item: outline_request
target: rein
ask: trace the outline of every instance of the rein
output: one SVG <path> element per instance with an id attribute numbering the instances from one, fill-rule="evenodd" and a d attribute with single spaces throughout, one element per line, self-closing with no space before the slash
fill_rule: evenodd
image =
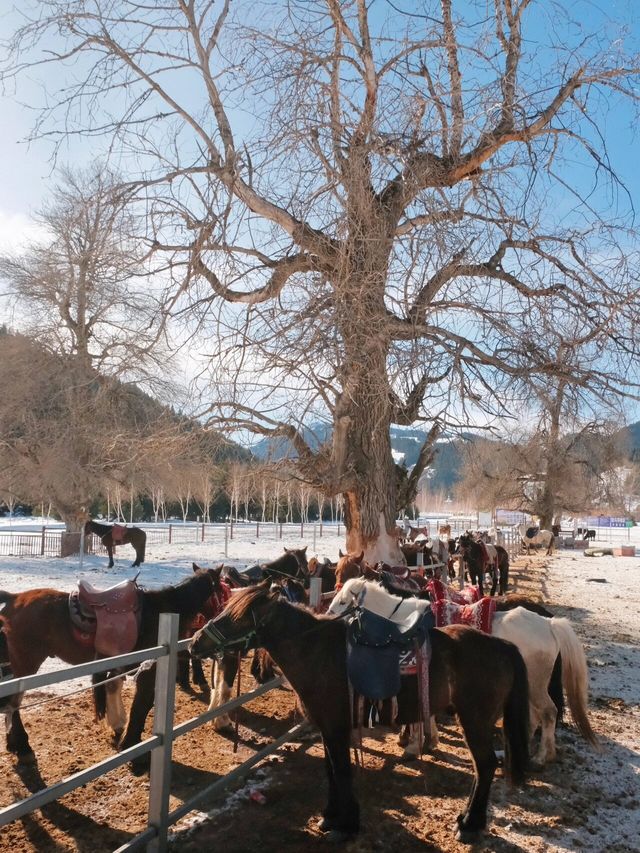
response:
<path id="1" fill-rule="evenodd" d="M 251 613 L 254 622 L 254 626 L 238 637 L 229 639 L 216 627 L 212 619 L 200 631 L 211 640 L 217 648 L 216 654 L 221 655 L 229 651 L 238 651 L 242 653 L 246 652 L 253 647 L 261 647 L 258 635 L 259 630 L 266 624 L 268 617 L 258 623 L 252 608 Z M 323 624 L 342 620 L 356 612 L 358 606 L 355 602 L 340 614 L 335 614 L 318 621 L 314 626 L 296 635 L 296 639 L 312 633 L 322 628 Z"/>

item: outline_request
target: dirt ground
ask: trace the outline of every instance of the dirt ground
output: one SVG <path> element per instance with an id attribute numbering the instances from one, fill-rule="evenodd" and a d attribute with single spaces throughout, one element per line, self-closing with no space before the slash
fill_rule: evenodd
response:
<path id="1" fill-rule="evenodd" d="M 362 833 L 345 847 L 348 853 L 367 851 L 441 851 L 451 853 L 468 849 L 454 840 L 455 817 L 465 803 L 472 780 L 469 756 L 456 724 L 441 725 L 441 745 L 435 753 L 409 765 L 401 763 L 397 737 L 387 730 L 372 730 L 364 740 L 364 767 L 357 771 L 356 784 L 362 810 Z M 251 851 L 309 851 L 327 845 L 316 828 L 325 795 L 325 777 L 321 749 L 314 739 L 284 747 L 233 792 L 222 793 L 175 827 L 170 849 L 187 853 L 220 849 L 227 853 Z M 607 779 L 594 779 L 590 754 L 571 725 L 558 731 L 559 761 L 532 777 L 525 790 L 508 791 L 499 770 L 491 792 L 490 825 L 484 841 L 475 848 L 494 852 L 584 849 L 573 845 L 571 834 L 585 828 L 606 799 Z M 15 853 L 74 851 L 106 853 L 117 848 L 145 828 L 149 781 L 123 767 L 36 813 L 0 830 L 0 850 Z M 38 769 L 19 770 L 6 752 L 0 752 L 0 806 L 8 805 L 42 784 L 57 781 L 113 753 L 106 730 L 93 723 L 89 693 L 70 700 L 52 702 L 26 712 L 23 718 L 39 761 Z M 234 754 L 232 738 L 215 734 L 210 726 L 202 727 L 175 742 L 171 808 L 175 808 L 297 722 L 293 694 L 283 688 L 260 698 L 240 711 L 240 745 Z M 513 590 L 542 600 L 548 568 L 544 558 L 520 559 L 512 573 Z M 605 744 L 612 730 L 626 725 L 624 701 L 611 699 L 591 705 L 593 725 Z M 190 695 L 178 690 L 176 723 L 194 716 L 206 707 L 207 699 L 198 689 Z M 637 789 L 625 793 L 615 789 L 615 808 L 638 811 Z M 619 837 L 606 846 L 611 853 L 638 850 L 637 838 Z M 620 765 L 630 760 L 620 745 L 610 744 Z M 558 613 L 572 616 L 566 607 Z"/>

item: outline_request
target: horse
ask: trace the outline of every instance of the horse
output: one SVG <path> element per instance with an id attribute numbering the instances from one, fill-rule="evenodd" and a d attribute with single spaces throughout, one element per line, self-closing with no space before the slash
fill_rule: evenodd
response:
<path id="1" fill-rule="evenodd" d="M 35 674 L 47 657 L 58 657 L 67 664 L 76 665 L 93 660 L 96 655 L 93 645 L 82 640 L 71 619 L 69 593 L 51 589 L 34 589 L 19 593 L 0 591 L 0 602 L 4 607 L 0 614 L 0 630 L 5 637 L 10 667 L 15 678 Z M 219 569 L 198 572 L 176 585 L 156 590 L 140 589 L 140 626 L 133 650 L 153 647 L 156 643 L 160 613 L 178 613 L 180 617 L 180 637 L 190 636 L 193 623 L 205 604 L 219 589 Z M 110 684 L 105 695 L 104 675 L 100 675 L 95 683 L 95 703 L 98 717 L 106 715 L 121 750 L 139 742 L 147 715 L 153 703 L 155 683 L 155 667 L 140 670 L 136 682 L 134 699 L 127 720 L 121 698 L 121 681 Z M 11 728 L 7 735 L 7 750 L 16 755 L 19 763 L 30 763 L 36 761 L 18 710 L 23 694 L 19 694 L 11 718 Z"/>
<path id="2" fill-rule="evenodd" d="M 240 588 L 254 585 L 263 578 L 271 579 L 271 587 L 277 589 L 280 595 L 293 603 L 307 603 L 308 599 L 305 589 L 308 585 L 309 571 L 305 549 L 285 549 L 285 554 L 270 563 L 259 565 L 260 572 L 252 580 L 250 568 L 247 573 L 249 578 L 239 586 L 234 581 L 234 576 L 241 574 L 235 570 L 228 572 L 226 577 L 232 588 Z M 210 696 L 209 710 L 220 707 L 230 700 L 239 662 L 237 655 L 223 655 L 221 659 L 217 657 L 214 662 L 212 674 L 213 689 Z M 261 650 L 256 650 L 251 666 L 251 671 L 257 681 L 267 680 L 272 669 Z M 215 730 L 220 731 L 231 725 L 231 718 L 226 713 L 215 717 L 212 723 Z M 192 658 L 195 679 L 204 678 L 199 660 Z M 293 576 L 294 571 L 299 579 Z M 230 569 L 234 567 L 220 567 Z"/>
<path id="3" fill-rule="evenodd" d="M 530 555 L 531 546 L 537 547 L 541 546 L 546 548 L 546 555 L 552 555 L 554 548 L 555 538 L 553 534 L 550 530 L 541 530 L 537 528 L 533 528 L 529 527 L 525 524 L 520 524 L 517 528 L 519 534 L 523 545 L 527 550 L 527 555 Z"/>
<path id="4" fill-rule="evenodd" d="M 411 543 L 415 542 L 420 539 L 426 540 L 429 536 L 429 531 L 428 524 L 420 527 L 414 527 L 409 524 L 409 528 L 406 534 L 406 540 Z"/>
<path id="5" fill-rule="evenodd" d="M 107 551 L 109 559 L 108 568 L 112 568 L 114 564 L 113 556 L 116 545 L 131 544 L 137 556 L 131 567 L 139 567 L 145 560 L 146 532 L 137 527 L 127 527 L 119 525 L 105 525 L 89 519 L 85 525 L 85 534 L 93 533 L 99 537 Z"/>
<path id="6" fill-rule="evenodd" d="M 366 564 L 364 560 L 364 550 L 358 554 L 344 554 L 340 549 L 338 562 L 336 565 L 334 590 L 340 590 L 346 581 L 352 578 L 359 577 L 363 575 L 365 571 Z"/>
<path id="7" fill-rule="evenodd" d="M 308 564 L 306 556 L 307 546 L 300 549 L 292 549 L 284 548 L 284 554 L 268 563 L 260 564 L 263 577 L 277 580 L 283 577 L 296 580 L 301 581 L 306 589 L 308 589 L 310 578 Z"/>
<path id="8" fill-rule="evenodd" d="M 486 549 L 485 544 L 476 540 L 469 531 L 459 537 L 457 541 L 457 548 L 462 556 L 467 567 L 472 584 L 479 586 L 480 595 L 484 596 L 483 582 L 485 571 L 488 571 L 492 578 L 492 587 L 494 591 L 497 584 L 497 572 L 495 567 L 495 563 L 492 563 Z"/>
<path id="9" fill-rule="evenodd" d="M 315 614 L 307 609 L 287 603 L 263 585 L 238 593 L 222 614 L 195 633 L 190 647 L 193 654 L 207 656 L 251 645 L 263 647 L 269 652 L 299 697 L 308 717 L 321 729 L 330 795 L 319 828 L 333 841 L 344 841 L 359 831 L 359 805 L 353 790 L 350 756 L 352 713 L 346 654 L 346 626 L 343 620 Z M 430 709 L 438 714 L 453 706 L 457 713 L 472 757 L 474 780 L 467 805 L 457 819 L 457 837 L 467 844 L 476 841 L 487 823 L 487 805 L 497 762 L 493 746 L 494 723 L 502 716 L 505 742 L 505 773 L 517 786 L 524 781 L 528 757 L 528 694 L 526 668 L 519 651 L 512 645 L 460 625 L 430 630 L 431 658 L 429 681 Z M 339 596 L 353 583 L 364 583 L 357 579 L 349 581 Z"/>
<path id="10" fill-rule="evenodd" d="M 449 539 L 451 536 L 451 523 L 446 523 L 448 524 L 443 524 L 439 525 L 438 529 L 438 533 L 439 537 L 443 536 Z"/>
<path id="11" fill-rule="evenodd" d="M 533 758 L 536 765 L 541 767 L 555 759 L 555 729 L 557 709 L 548 692 L 550 682 L 558 654 L 562 656 L 562 682 L 573 718 L 582 736 L 593 745 L 597 743 L 587 713 L 588 670 L 584 650 L 567 619 L 554 617 L 550 619 L 519 606 L 493 615 L 491 636 L 512 642 L 519 650 L 527 666 L 530 721 L 532 737 L 540 729 L 540 744 Z M 430 602 L 415 598 L 400 599 L 373 583 L 360 579 L 353 579 L 346 584 L 332 602 L 328 612 L 337 616 L 357 603 L 361 605 L 366 601 L 366 608 L 395 622 L 401 622 L 413 611 L 424 612 L 431 606 Z"/>

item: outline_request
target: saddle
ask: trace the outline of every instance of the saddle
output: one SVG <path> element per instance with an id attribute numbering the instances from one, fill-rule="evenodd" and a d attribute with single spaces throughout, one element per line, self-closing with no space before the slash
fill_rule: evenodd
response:
<path id="1" fill-rule="evenodd" d="M 117 524 L 113 524 L 111 531 L 111 535 L 113 546 L 123 544 L 125 533 L 127 529 L 125 526 Z"/>
<path id="2" fill-rule="evenodd" d="M 493 616 L 496 609 L 496 602 L 494 598 L 487 596 L 472 604 L 459 604 L 449 600 L 441 600 L 434 602 L 431 606 L 435 619 L 436 627 L 443 627 L 458 624 L 467 625 L 481 631 L 486 634 L 491 634 Z"/>
<path id="3" fill-rule="evenodd" d="M 87 581 L 83 579 L 78 582 L 78 591 L 71 594 L 69 601 L 71 620 L 79 634 L 76 639 L 87 645 L 92 645 L 98 655 L 108 657 L 131 652 L 135 646 L 138 638 L 141 613 L 140 602 L 140 590 L 135 579 L 127 580 L 105 590 L 96 589 Z"/>
<path id="4" fill-rule="evenodd" d="M 380 581 L 385 589 L 392 594 L 397 595 L 403 598 L 412 597 L 419 597 L 422 590 L 422 588 L 418 581 L 414 578 L 408 570 L 405 578 L 397 575 L 390 571 L 382 570 L 380 573 Z"/>
<path id="5" fill-rule="evenodd" d="M 538 526 L 535 526 L 527 528 L 526 533 L 526 538 L 532 539 L 533 538 L 539 533 L 540 529 Z"/>
<path id="6" fill-rule="evenodd" d="M 355 692 L 373 701 L 383 700 L 397 695 L 400 691 L 401 679 L 400 657 L 403 652 L 419 648 L 428 642 L 428 629 L 434 626 L 433 616 L 428 609 L 424 614 L 413 610 L 403 622 L 395 622 L 359 607 L 347 622 L 347 664 L 349 679 Z"/>

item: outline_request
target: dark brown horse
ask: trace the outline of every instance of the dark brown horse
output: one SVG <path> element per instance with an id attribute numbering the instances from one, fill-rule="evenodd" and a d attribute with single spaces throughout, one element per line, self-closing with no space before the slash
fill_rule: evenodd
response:
<path id="1" fill-rule="evenodd" d="M 297 693 L 309 717 L 320 729 L 325 751 L 325 767 L 329 784 L 329 796 L 320 827 L 335 840 L 343 840 L 359 831 L 359 805 L 353 791 L 350 752 L 352 722 L 346 659 L 346 629 L 343 621 L 313 614 L 305 608 L 291 605 L 269 589 L 266 583 L 257 587 L 240 592 L 222 614 L 194 635 L 190 648 L 194 655 L 209 656 L 250 644 L 267 650 Z M 497 762 L 493 745 L 494 724 L 502 717 L 505 742 L 505 772 L 516 785 L 523 781 L 528 759 L 528 719 L 529 711 L 527 673 L 523 659 L 514 645 L 462 626 L 429 630 L 431 649 L 429 688 L 432 713 L 440 713 L 454 705 L 472 755 L 475 777 L 468 804 L 457 820 L 458 837 L 466 843 L 474 842 L 486 825 L 489 793 Z"/>
<path id="2" fill-rule="evenodd" d="M 70 616 L 69 593 L 50 589 L 35 589 L 20 593 L 0 592 L 0 603 L 5 605 L 0 614 L 0 629 L 5 637 L 11 671 L 16 678 L 35 674 L 47 657 L 57 657 L 69 664 L 76 665 L 93 660 L 96 656 L 93 646 L 80 641 Z M 197 615 L 219 586 L 219 570 L 205 570 L 197 573 L 178 584 L 157 590 L 140 590 L 140 628 L 134 650 L 156 646 L 160 613 L 178 613 L 180 617 L 180 637 L 190 636 Z M 155 684 L 155 666 L 139 672 L 133 701 L 120 747 L 125 748 L 139 742 L 148 713 L 153 703 Z M 17 755 L 19 762 L 35 761 L 20 715 L 18 702 L 13 713 L 11 729 L 7 735 L 7 750 Z M 105 687 L 99 681 L 96 687 L 96 710 L 106 709 L 108 699 L 112 699 L 110 722 L 117 739 L 121 733 L 125 722 L 119 688 L 116 695 L 110 693 L 103 702 L 100 691 Z"/>
<path id="3" fill-rule="evenodd" d="M 92 533 L 99 537 L 103 545 L 107 550 L 109 559 L 108 568 L 112 568 L 114 564 L 113 556 L 116 545 L 131 544 L 137 556 L 131 567 L 138 567 L 145 560 L 146 532 L 137 527 L 127 527 L 115 524 L 111 525 L 102 524 L 92 520 L 88 520 L 85 525 L 85 534 Z"/>

